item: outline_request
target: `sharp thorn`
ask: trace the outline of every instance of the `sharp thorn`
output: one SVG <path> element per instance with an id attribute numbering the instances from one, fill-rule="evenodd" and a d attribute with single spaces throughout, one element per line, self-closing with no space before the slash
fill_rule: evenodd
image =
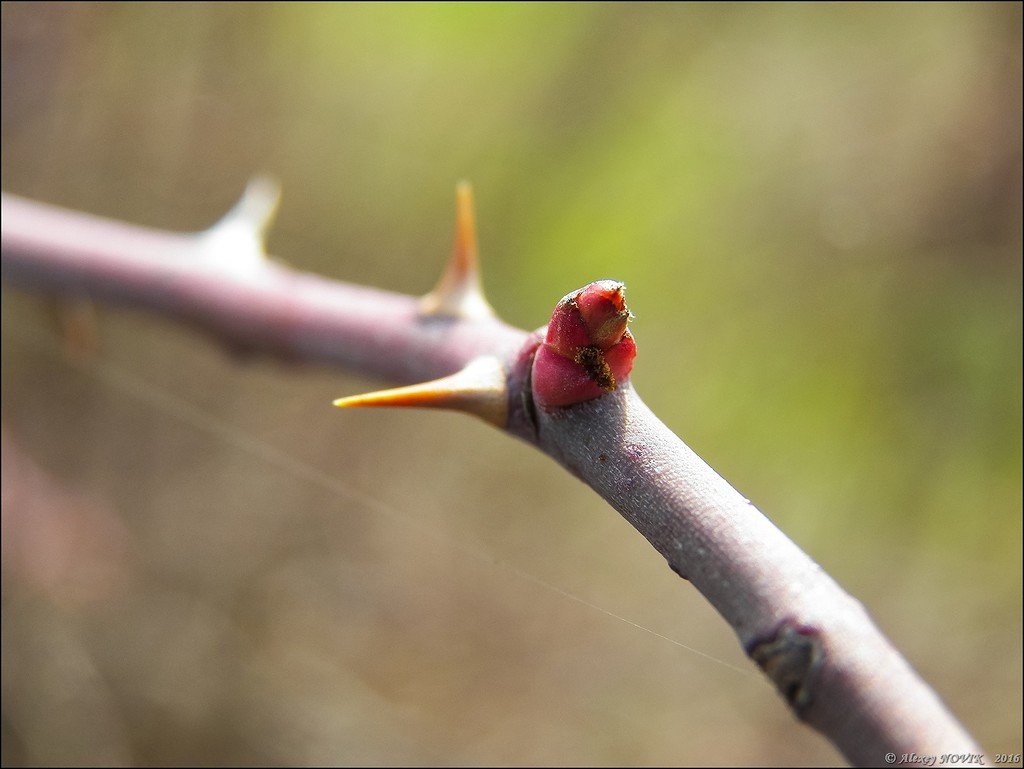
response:
<path id="1" fill-rule="evenodd" d="M 494 312 L 483 296 L 478 257 L 478 247 L 471 185 L 463 180 L 456 187 L 456 221 L 454 245 L 452 255 L 440 280 L 433 290 L 421 299 L 420 309 L 421 315 L 467 318 L 493 317 Z"/>
<path id="2" fill-rule="evenodd" d="M 506 374 L 504 367 L 498 359 L 492 356 L 485 356 L 473 360 L 464 368 L 455 374 L 425 383 L 336 399 L 332 404 L 338 407 L 416 407 L 450 409 L 475 415 L 502 429 L 506 426 L 508 413 Z"/>
<path id="3" fill-rule="evenodd" d="M 275 179 L 265 175 L 258 175 L 251 178 L 238 202 L 221 221 L 230 219 L 247 224 L 255 232 L 259 234 L 261 240 L 264 238 L 277 213 L 281 197 L 281 186 Z"/>
<path id="4" fill-rule="evenodd" d="M 267 176 L 257 176 L 251 179 L 238 202 L 215 224 L 208 230 L 202 233 L 204 251 L 217 258 L 227 259 L 236 263 L 245 264 L 266 258 L 265 245 L 266 233 L 276 214 L 281 196 L 280 186 L 277 181 Z"/>

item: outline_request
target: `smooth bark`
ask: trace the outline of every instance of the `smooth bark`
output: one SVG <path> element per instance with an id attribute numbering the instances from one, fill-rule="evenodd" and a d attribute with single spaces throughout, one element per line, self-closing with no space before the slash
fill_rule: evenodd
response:
<path id="1" fill-rule="evenodd" d="M 2 261 L 4 280 L 25 288 L 145 308 L 199 326 L 231 346 L 295 360 L 334 364 L 403 384 L 449 375 L 483 354 L 499 357 L 508 370 L 509 432 L 537 446 L 594 489 L 652 543 L 674 571 L 701 591 L 735 630 L 744 649 L 776 685 L 797 716 L 821 732 L 855 765 L 888 765 L 886 754 L 948 757 L 951 763 L 982 752 L 934 693 L 884 637 L 861 606 L 749 502 L 692 451 L 651 412 L 627 382 L 602 398 L 564 408 L 538 409 L 530 391 L 530 362 L 538 338 L 488 317 L 458 318 L 425 314 L 415 298 L 306 275 L 246 252 L 231 254 L 231 240 L 221 240 L 222 253 L 210 248 L 209 233 L 181 235 L 140 228 L 3 194 Z"/>

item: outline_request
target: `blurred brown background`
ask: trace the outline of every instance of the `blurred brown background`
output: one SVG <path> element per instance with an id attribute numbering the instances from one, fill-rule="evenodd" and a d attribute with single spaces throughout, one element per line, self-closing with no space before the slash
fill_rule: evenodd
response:
<path id="1" fill-rule="evenodd" d="M 2 185 L 7 191 L 140 224 L 183 230 L 205 228 L 229 207 L 255 171 L 276 174 L 285 192 L 269 251 L 301 269 L 417 295 L 430 289 L 450 248 L 455 181 L 474 181 L 488 297 L 503 317 L 522 328 L 542 325 L 559 296 L 597 277 L 626 281 L 640 350 L 633 381 L 658 414 L 852 592 L 990 752 L 1021 753 L 1021 4 L 804 5 L 530 4 L 498 5 L 2 4 Z M 837 764 L 832 748 L 793 719 L 718 617 L 611 508 L 545 457 L 468 418 L 432 413 L 338 413 L 329 401 L 380 384 L 341 372 L 238 359 L 191 331 L 130 310 L 99 308 L 99 355 L 81 362 L 63 353 L 49 301 L 3 288 L 3 764 Z"/>

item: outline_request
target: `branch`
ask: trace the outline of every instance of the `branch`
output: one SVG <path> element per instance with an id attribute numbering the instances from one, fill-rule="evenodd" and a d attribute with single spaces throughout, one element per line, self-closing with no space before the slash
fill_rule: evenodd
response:
<path id="1" fill-rule="evenodd" d="M 608 501 L 665 557 L 670 567 L 704 594 L 736 632 L 746 652 L 775 684 L 798 717 L 825 735 L 855 765 L 880 765 L 886 754 L 961 757 L 982 752 L 940 700 L 875 626 L 861 605 L 677 437 L 646 407 L 627 379 L 634 354 L 621 285 L 601 280 L 560 301 L 545 337 L 515 329 L 494 318 L 479 289 L 469 188 L 460 187 L 455 254 L 437 289 L 421 299 L 338 282 L 288 269 L 264 256 L 261 236 L 276 203 L 276 191 L 254 182 L 239 205 L 208 232 L 182 235 L 146 229 L 49 206 L 6 194 L 2 198 L 2 269 L 4 279 L 24 288 L 145 308 L 198 326 L 229 345 L 294 360 L 333 364 L 401 383 L 429 380 L 426 384 L 339 400 L 341 406 L 390 405 L 438 406 L 472 412 L 546 452 Z"/>
<path id="2" fill-rule="evenodd" d="M 453 372 L 481 354 L 504 354 L 521 346 L 527 334 L 492 318 L 470 320 L 451 314 L 421 315 L 416 298 L 335 281 L 289 269 L 265 256 L 256 234 L 265 224 L 257 219 L 245 220 L 252 211 L 243 202 L 209 231 L 192 234 L 168 233 L 74 212 L 2 193 L 2 278 L 24 288 L 144 308 L 198 326 L 235 348 L 280 356 L 288 360 L 336 365 L 397 382 L 421 381 Z M 253 184 L 242 201 L 265 192 Z"/>

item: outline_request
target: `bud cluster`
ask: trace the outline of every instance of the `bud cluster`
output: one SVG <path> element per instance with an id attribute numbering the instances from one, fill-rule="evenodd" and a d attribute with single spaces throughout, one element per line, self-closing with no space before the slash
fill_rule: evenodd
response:
<path id="1" fill-rule="evenodd" d="M 601 279 L 561 298 L 555 308 L 544 339 L 536 353 L 532 370 L 532 389 L 535 402 L 545 408 L 566 406 L 593 399 L 613 390 L 629 376 L 636 353 L 635 341 L 626 326 L 632 316 L 625 304 L 623 283 Z"/>

